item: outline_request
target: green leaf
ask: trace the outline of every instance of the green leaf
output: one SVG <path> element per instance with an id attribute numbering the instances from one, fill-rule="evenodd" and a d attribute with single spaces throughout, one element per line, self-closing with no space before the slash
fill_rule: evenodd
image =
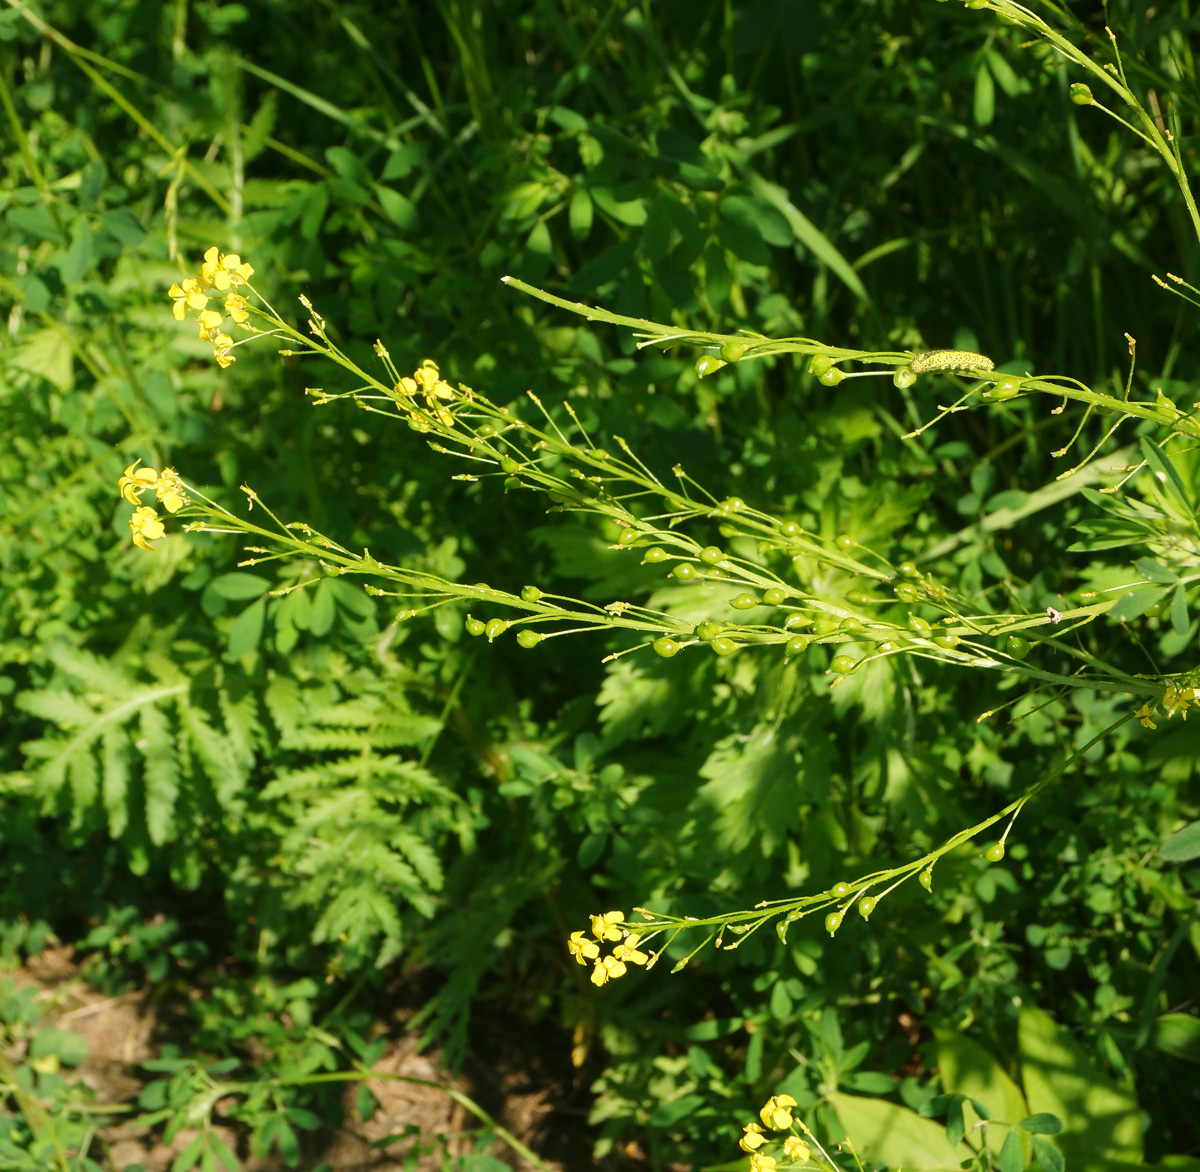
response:
<path id="1" fill-rule="evenodd" d="M 1177 574 L 1153 559 L 1147 558 L 1138 558 L 1134 564 L 1136 569 L 1146 580 L 1162 584 L 1173 585 L 1178 581 Z"/>
<path id="2" fill-rule="evenodd" d="M 120 208 L 102 213 L 101 222 L 104 228 L 123 245 L 127 248 L 137 248 L 147 236 L 146 230 L 129 209 Z"/>
<path id="3" fill-rule="evenodd" d="M 639 227 L 645 224 L 648 214 L 645 200 L 618 201 L 606 187 L 594 187 L 590 192 L 592 200 L 598 208 L 620 222 L 633 227 Z"/>
<path id="4" fill-rule="evenodd" d="M 1062 1152 L 1054 1145 L 1038 1136 L 1034 1136 L 1032 1141 L 1034 1154 L 1043 1172 L 1064 1172 L 1065 1166 L 1065 1158 Z"/>
<path id="5" fill-rule="evenodd" d="M 1190 496 L 1172 462 L 1161 449 L 1149 437 L 1141 436 L 1138 441 L 1143 457 L 1160 483 L 1168 489 L 1187 513 L 1193 512 Z"/>
<path id="6" fill-rule="evenodd" d="M 841 1123 L 864 1164 L 879 1163 L 892 1167 L 902 1166 L 909 1172 L 937 1169 L 958 1170 L 962 1162 L 973 1155 L 964 1144 L 953 1146 L 948 1142 L 943 1128 L 909 1109 L 879 1099 L 858 1097 L 837 1092 L 829 1098 Z"/>
<path id="7" fill-rule="evenodd" d="M 1124 594 L 1108 612 L 1110 619 L 1121 622 L 1127 622 L 1144 614 L 1153 605 L 1165 597 L 1168 592 L 1166 587 L 1157 586 L 1153 587 L 1139 587 Z"/>
<path id="8" fill-rule="evenodd" d="M 575 239 L 581 241 L 586 239 L 591 231 L 594 213 L 593 203 L 591 197 L 585 188 L 577 187 L 572 194 L 568 210 L 568 220 L 570 232 Z"/>
<path id="9" fill-rule="evenodd" d="M 662 1128 L 670 1127 L 692 1113 L 705 1102 L 704 1097 L 697 1095 L 685 1095 L 680 1098 L 661 1104 L 652 1111 L 649 1118 L 650 1126 Z"/>
<path id="10" fill-rule="evenodd" d="M 989 126 L 993 122 L 995 114 L 995 88 L 992 76 L 985 59 L 981 58 L 976 69 L 973 105 L 973 117 L 976 124 L 981 127 Z"/>
<path id="11" fill-rule="evenodd" d="M 1056 1135 L 1062 1132 L 1064 1123 L 1056 1116 L 1045 1112 L 1030 1115 L 1020 1121 L 1018 1125 L 1021 1129 L 1031 1133 L 1050 1135 Z"/>
<path id="12" fill-rule="evenodd" d="M 207 587 L 220 597 L 232 601 L 241 601 L 258 598 L 271 587 L 271 580 L 258 575 L 241 572 L 232 572 L 213 578 Z"/>
<path id="13" fill-rule="evenodd" d="M 266 599 L 260 599 L 243 610 L 234 621 L 230 629 L 228 639 L 228 652 L 234 658 L 238 658 L 256 649 L 260 642 L 264 624 L 266 609 Z"/>
<path id="14" fill-rule="evenodd" d="M 894 1093 L 898 1084 L 889 1076 L 881 1072 L 868 1072 L 855 1072 L 845 1075 L 841 1080 L 841 1085 L 851 1090 L 865 1094 L 880 1095 Z"/>
<path id="15" fill-rule="evenodd" d="M 785 190 L 755 173 L 751 177 L 751 187 L 757 195 L 781 213 L 798 241 L 802 244 L 820 261 L 828 266 L 864 304 L 871 304 L 871 299 L 854 268 L 830 241 L 802 212 L 792 204 Z"/>
<path id="16" fill-rule="evenodd" d="M 1189 628 L 1189 620 L 1188 607 L 1185 588 L 1183 583 L 1179 583 L 1174 592 L 1170 612 L 1171 625 L 1174 632 L 1181 636 L 1186 635 Z"/>
<path id="17" fill-rule="evenodd" d="M 380 183 L 375 189 L 375 195 L 385 214 L 397 227 L 404 231 L 416 231 L 421 223 L 416 205 L 406 196 Z"/>
<path id="18" fill-rule="evenodd" d="M 1021 1135 L 1017 1129 L 1013 1128 L 1008 1131 L 1003 1140 L 998 1157 L 999 1172 L 1023 1172 L 1025 1165 L 1025 1157 Z"/>
<path id="19" fill-rule="evenodd" d="M 332 627 L 335 616 L 334 596 L 330 586 L 330 579 L 323 579 L 313 591 L 311 608 L 309 613 L 308 626 L 310 633 L 317 637 L 324 637 Z"/>
<path id="20" fill-rule="evenodd" d="M 87 1043 L 81 1035 L 72 1032 L 50 1028 L 39 1031 L 32 1040 L 29 1051 L 30 1057 L 37 1059 L 53 1055 L 66 1065 L 77 1066 L 86 1059 L 88 1052 Z"/>
<path id="21" fill-rule="evenodd" d="M 745 1019 L 741 1017 L 713 1018 L 699 1022 L 685 1030 L 683 1036 L 687 1041 L 710 1041 L 734 1032 L 743 1028 L 745 1024 Z"/>
<path id="22" fill-rule="evenodd" d="M 1160 849 L 1160 857 L 1169 862 L 1187 862 L 1200 857 L 1200 820 L 1184 827 L 1167 838 Z"/>
<path id="23" fill-rule="evenodd" d="M 943 1027 L 935 1027 L 933 1031 L 937 1047 L 937 1063 L 943 1088 L 979 1101 L 989 1111 L 992 1118 L 1011 1121 L 1025 1116 L 1028 1112 L 1024 1096 L 993 1055 L 958 1031 Z M 989 1149 L 998 1156 L 1005 1141 L 996 1128 L 989 1128 L 987 1138 Z M 1022 1144 L 1022 1160 L 1028 1151 L 1028 1144 Z"/>
<path id="24" fill-rule="evenodd" d="M 91 229 L 87 217 L 80 215 L 75 223 L 72 242 L 64 257 L 58 264 L 60 276 L 64 285 L 76 284 L 86 273 L 92 264 L 93 250 Z"/>
<path id="25" fill-rule="evenodd" d="M 1200 1063 L 1200 1018 L 1184 1013 L 1171 1013 L 1159 1017 L 1154 1020 L 1150 1036 L 1150 1044 L 1163 1053 L 1191 1062 Z"/>
<path id="26" fill-rule="evenodd" d="M 569 283 L 571 291 L 578 294 L 592 291 L 616 279 L 625 269 L 634 257 L 637 246 L 637 239 L 621 240 L 595 256 L 573 275 Z"/>
<path id="27" fill-rule="evenodd" d="M 1049 1015 L 1035 1008 L 1024 1008 L 1020 1015 L 1018 1036 L 1025 1096 L 1030 1110 L 1036 1114 L 1047 1113 L 1057 1116 L 1063 1123 L 1060 1144 L 1063 1156 L 1076 1168 L 1098 1159 L 1143 1160 L 1141 1111 L 1134 1096 L 1099 1073 L 1068 1031 L 1058 1026 Z M 1038 1161 L 1047 1167 L 1040 1154 Z"/>

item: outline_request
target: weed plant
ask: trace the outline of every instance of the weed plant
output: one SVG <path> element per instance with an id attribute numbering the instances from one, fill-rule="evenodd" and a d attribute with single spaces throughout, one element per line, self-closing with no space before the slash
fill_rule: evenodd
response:
<path id="1" fill-rule="evenodd" d="M 256 35 L 283 43 L 295 10 L 140 5 L 95 24 L 70 5 L 42 12 L 9 0 L 3 98 L 14 143 L 5 191 L 7 297 L 3 643 L 12 766 L 2 777 L 11 954 L 37 947 L 23 926 L 43 917 L 114 984 L 149 977 L 161 999 L 191 1001 L 193 1054 L 164 1056 L 142 1098 L 149 1123 L 200 1128 L 187 1160 L 209 1167 L 273 1149 L 305 1163 L 303 1133 L 339 1118 L 327 1085 L 362 1076 L 379 1054 L 367 1031 L 401 957 L 445 975 L 416 1021 L 457 1062 L 479 997 L 560 1025 L 593 1092 L 597 1155 L 705 1164 L 748 1151 L 757 1172 L 794 1161 L 893 1166 L 1106 1167 L 1195 1151 L 1196 976 L 1194 731 L 1197 537 L 1189 308 L 1156 288 L 1192 295 L 1197 216 L 1187 180 L 1194 85 L 1187 13 L 1109 7 L 1105 29 L 1048 5 L 776 3 L 507 13 L 478 5 L 318 8 L 300 57 L 255 63 Z M 89 1167 L 87 1113 L 27 1063 L 10 1076 L 10 1147 Z M 236 1098 L 248 1153 L 216 1147 L 212 1107 Z M 172 280 L 181 317 L 198 314 L 199 340 L 160 308 Z M 421 85 L 379 46 L 393 42 L 419 60 Z M 158 940 L 140 929 L 163 907 L 179 926 Z M 678 975 L 630 973 L 663 958 Z M 120 469 L 124 504 L 106 531 Z"/>

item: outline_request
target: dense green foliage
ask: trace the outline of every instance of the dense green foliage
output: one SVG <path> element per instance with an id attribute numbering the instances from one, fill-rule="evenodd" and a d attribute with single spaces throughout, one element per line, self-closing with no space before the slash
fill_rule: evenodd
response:
<path id="1" fill-rule="evenodd" d="M 1081 449 L 1057 459 L 1084 414 L 1037 395 L 950 416 L 915 439 L 901 439 L 956 394 L 946 380 L 858 380 L 830 390 L 788 356 L 731 364 L 700 380 L 687 348 L 637 351 L 629 331 L 574 318 L 501 285 L 506 274 L 624 313 L 728 334 L 742 329 L 873 350 L 982 349 L 1005 371 L 1065 373 L 1119 397 L 1136 337 L 1135 397 L 1194 402 L 1195 310 L 1155 289 L 1151 271 L 1197 276 L 1197 241 L 1175 179 L 1134 135 L 1068 98 L 1077 71 L 991 14 L 927 0 L 515 4 L 501 0 L 216 4 L 12 1 L 0 20 L 6 134 L 0 284 L 8 325 L 0 350 L 0 929 L 13 963 L 54 935 L 76 945 L 94 981 L 115 990 L 143 982 L 188 1022 L 189 1051 L 163 1055 L 141 1105 L 170 1129 L 218 1078 L 235 1074 L 248 1148 L 308 1163 L 298 1132 L 338 1121 L 337 1094 L 304 1078 L 377 1058 L 369 1027 L 413 968 L 435 975 L 416 1023 L 455 1066 L 471 1041 L 473 1005 L 551 1030 L 591 1085 L 597 1157 L 637 1143 L 651 1165 L 729 1161 L 743 1123 L 769 1094 L 787 1092 L 822 1136 L 911 1127 L 912 1110 L 962 1112 L 938 1092 L 1018 1099 L 1008 1117 L 1053 1110 L 1071 1170 L 1200 1153 L 1198 851 L 1162 841 L 1197 816 L 1198 724 L 1126 722 L 1033 800 L 994 864 L 968 845 L 940 862 L 931 895 L 910 884 L 829 939 L 814 922 L 594 990 L 564 944 L 589 913 L 637 905 L 700 917 L 809 891 L 917 856 L 1008 803 L 1135 706 L 1128 695 L 1058 689 L 1029 698 L 1019 676 L 916 661 L 832 683 L 826 651 L 605 655 L 639 642 L 619 630 L 521 646 L 468 638 L 459 602 L 410 619 L 306 558 L 249 566 L 235 536 L 171 533 L 149 555 L 133 548 L 116 478 L 134 460 L 169 466 L 233 510 L 248 483 L 271 510 L 388 561 L 457 581 L 645 604 L 698 622 L 716 604 L 612 546 L 618 530 L 464 470 L 406 428 L 338 401 L 315 407 L 305 388 L 353 389 L 337 369 L 250 343 L 228 371 L 170 312 L 166 292 L 213 243 L 254 263 L 256 285 L 290 321 L 299 292 L 316 303 L 337 343 L 365 368 L 380 337 L 403 373 L 427 357 L 503 406 L 532 388 L 558 420 L 567 401 L 594 438 L 620 437 L 664 481 L 677 461 L 706 489 L 922 568 L 990 608 L 1066 610 L 1085 591 L 1138 586 L 1078 637 L 1089 654 L 1147 678 L 1195 669 L 1200 459 L 1177 445 L 1164 476 L 1138 475 L 1114 498 L 1053 479 L 1103 437 L 1109 419 L 1086 421 Z M 1189 8 L 1108 5 L 1134 88 L 1168 113 L 1191 166 L 1197 109 Z M 0 1119 L 0 1168 L 43 1166 L 37 1117 L 16 1094 Z M 42 1037 L 29 999 L 0 989 L 5 1040 Z M 1104 450 L 1130 465 L 1166 427 L 1132 419 Z M 53 1113 L 70 1087 L 45 1063 L 12 1074 Z M 865 584 L 801 560 L 787 572 L 833 597 Z M 1071 40 L 1108 61 L 1102 20 L 1061 20 Z M 58 1035 L 30 1058 L 79 1059 Z M 880 591 L 878 612 L 902 623 L 909 607 Z M 62 1145 L 82 1145 L 78 1118 L 63 1110 Z M 876 1160 L 918 1166 L 879 1145 Z"/>

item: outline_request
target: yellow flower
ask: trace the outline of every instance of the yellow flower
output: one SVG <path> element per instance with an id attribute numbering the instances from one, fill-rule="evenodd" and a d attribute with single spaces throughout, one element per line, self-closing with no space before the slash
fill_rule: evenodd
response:
<path id="1" fill-rule="evenodd" d="M 427 394 L 432 393 L 441 379 L 438 364 L 431 359 L 425 359 L 419 368 L 414 372 L 413 379 Z"/>
<path id="2" fill-rule="evenodd" d="M 205 252 L 199 275 L 199 281 L 202 286 L 214 288 L 221 292 L 226 292 L 231 288 L 245 284 L 254 271 L 250 264 L 244 264 L 238 254 L 221 255 L 215 245 Z"/>
<path id="3" fill-rule="evenodd" d="M 187 278 L 180 284 L 172 284 L 168 291 L 169 296 L 174 300 L 172 312 L 176 320 L 183 320 L 186 310 L 202 310 L 206 307 L 208 299 L 201 290 L 198 281 L 194 278 Z"/>
<path id="4" fill-rule="evenodd" d="M 236 360 L 230 352 L 233 345 L 233 339 L 224 333 L 219 333 L 213 338 L 214 348 L 214 357 L 221 368 L 227 368 Z"/>
<path id="5" fill-rule="evenodd" d="M 612 954 L 617 960 L 638 965 L 645 965 L 649 959 L 647 954 L 636 947 L 640 938 L 637 933 L 629 933 L 623 941 L 615 947 Z"/>
<path id="6" fill-rule="evenodd" d="M 207 341 L 212 340 L 220 330 L 223 319 L 221 314 L 213 310 L 201 310 L 196 319 L 199 327 L 199 338 Z"/>
<path id="7" fill-rule="evenodd" d="M 153 547 L 149 543 L 164 536 L 165 530 L 163 525 L 154 509 L 148 506 L 141 506 L 135 510 L 130 519 L 130 525 L 133 543 L 142 550 L 153 551 Z"/>
<path id="8" fill-rule="evenodd" d="M 1157 725 L 1153 720 L 1149 704 L 1147 701 L 1140 709 L 1136 711 L 1134 715 L 1139 719 L 1142 726 L 1149 729 L 1156 729 Z"/>
<path id="9" fill-rule="evenodd" d="M 609 978 L 609 973 L 603 962 L 597 959 L 590 977 L 590 982 L 599 987 L 605 984 Z"/>
<path id="10" fill-rule="evenodd" d="M 622 931 L 616 926 L 623 922 L 625 917 L 622 911 L 611 911 L 602 915 L 590 915 L 591 930 L 597 940 L 618 941 L 622 939 Z"/>
<path id="11" fill-rule="evenodd" d="M 126 500 L 135 505 L 140 504 L 140 493 L 155 484 L 158 478 L 157 470 L 148 467 L 138 468 L 140 460 L 126 468 L 123 476 L 119 479 L 118 488 L 119 494 Z"/>
<path id="12" fill-rule="evenodd" d="M 611 979 L 617 979 L 626 973 L 628 967 L 622 962 L 611 955 L 595 962 L 590 979 L 594 985 L 601 986 Z"/>
<path id="13" fill-rule="evenodd" d="M 796 1100 L 787 1094 L 779 1096 L 772 1096 L 759 1113 L 764 1126 L 776 1129 L 784 1129 L 790 1127 L 793 1121 L 790 1108 L 796 1106 Z"/>
<path id="14" fill-rule="evenodd" d="M 809 1161 L 811 1153 L 809 1147 L 799 1137 L 789 1136 L 784 1142 L 784 1153 L 789 1159 L 799 1162 Z"/>
<path id="15" fill-rule="evenodd" d="M 241 295 L 231 291 L 225 299 L 225 311 L 238 325 L 243 326 L 249 321 L 248 303 L 247 299 Z"/>
<path id="16" fill-rule="evenodd" d="M 173 514 L 179 511 L 188 501 L 182 480 L 173 468 L 164 468 L 162 472 L 154 486 L 157 498 L 169 512 Z"/>
<path id="17" fill-rule="evenodd" d="M 589 960 L 593 960 L 599 956 L 599 948 L 593 941 L 585 939 L 583 931 L 576 931 L 571 933 L 567 946 L 571 954 L 581 966 Z"/>
<path id="18" fill-rule="evenodd" d="M 743 1135 L 739 1141 L 739 1147 L 744 1151 L 753 1153 L 757 1149 L 767 1142 L 767 1138 L 758 1124 L 751 1122 L 745 1126 Z"/>
<path id="19" fill-rule="evenodd" d="M 764 1155 L 760 1153 L 753 1153 L 750 1159 L 750 1172 L 775 1172 L 777 1161 L 773 1157 Z"/>
<path id="20" fill-rule="evenodd" d="M 1180 688 L 1173 684 L 1167 687 L 1163 697 L 1163 704 L 1168 708 L 1168 718 L 1172 718 L 1177 708 L 1180 712 L 1183 719 L 1186 720 L 1188 708 L 1196 701 L 1196 689 L 1191 687 Z"/>

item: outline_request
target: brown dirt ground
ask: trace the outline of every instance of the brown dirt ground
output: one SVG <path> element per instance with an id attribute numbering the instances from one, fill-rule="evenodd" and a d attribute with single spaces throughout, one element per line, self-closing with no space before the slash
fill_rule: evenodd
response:
<path id="1" fill-rule="evenodd" d="M 390 1035 L 389 1045 L 373 1070 L 453 1085 L 468 1095 L 553 1168 L 589 1166 L 592 1136 L 586 1122 L 588 1080 L 571 1067 L 568 1041 L 522 1023 L 481 1021 L 480 1052 L 468 1053 L 463 1073 L 454 1078 L 440 1067 L 438 1051 L 418 1052 L 416 1037 L 403 1031 L 412 1009 L 400 1009 L 380 1031 Z M 79 1033 L 88 1045 L 88 1057 L 76 1071 L 102 1104 L 135 1104 L 144 1081 L 140 1068 L 171 1036 L 173 1023 L 163 1020 L 148 990 L 108 997 L 92 988 L 80 973 L 69 945 L 48 948 L 9 974 L 19 986 L 35 988 L 45 1024 Z M 326 1164 L 336 1172 L 428 1172 L 441 1168 L 443 1153 L 452 1157 L 469 1150 L 478 1122 L 461 1106 L 434 1088 L 381 1079 L 368 1084 L 379 1104 L 371 1120 L 363 1122 L 353 1108 L 357 1086 L 349 1083 L 344 1099 L 346 1124 L 306 1138 L 302 1169 Z M 169 1146 L 161 1143 L 161 1133 L 124 1121 L 101 1128 L 100 1144 L 89 1154 L 113 1172 L 141 1164 L 148 1172 L 166 1172 L 195 1132 L 180 1132 Z M 247 1172 L 285 1172 L 279 1157 L 262 1160 L 248 1154 L 244 1130 L 232 1122 L 216 1129 Z M 503 1143 L 495 1142 L 489 1152 L 520 1172 L 532 1167 Z M 626 1167 L 641 1163 L 636 1151 L 628 1151 Z M 380 1147 L 371 1146 L 386 1136 L 403 1137 Z"/>

